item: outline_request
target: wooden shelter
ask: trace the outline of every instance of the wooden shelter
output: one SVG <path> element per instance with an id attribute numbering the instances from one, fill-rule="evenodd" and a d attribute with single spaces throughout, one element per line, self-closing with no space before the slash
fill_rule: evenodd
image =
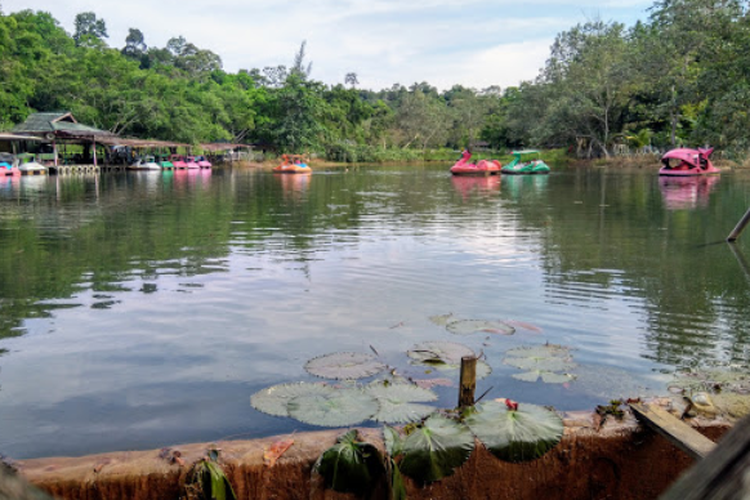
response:
<path id="1" fill-rule="evenodd" d="M 70 112 L 46 112 L 32 114 L 22 123 L 13 128 L 12 132 L 16 134 L 24 134 L 39 137 L 51 142 L 53 146 L 53 157 L 54 165 L 58 166 L 58 155 L 57 146 L 58 142 L 67 142 L 88 145 L 92 145 L 93 153 L 93 164 L 97 166 L 96 147 L 97 140 L 116 137 L 113 133 L 78 123 Z"/>

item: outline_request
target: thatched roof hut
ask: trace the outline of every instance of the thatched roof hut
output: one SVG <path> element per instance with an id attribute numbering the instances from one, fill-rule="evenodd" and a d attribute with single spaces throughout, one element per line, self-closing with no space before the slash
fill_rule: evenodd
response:
<path id="1" fill-rule="evenodd" d="M 78 123 L 70 112 L 45 112 L 31 114 L 24 122 L 13 128 L 13 132 L 19 134 L 27 134 L 44 137 L 46 139 L 51 141 L 57 138 L 66 139 L 90 140 L 101 137 L 115 137 L 113 133 Z"/>

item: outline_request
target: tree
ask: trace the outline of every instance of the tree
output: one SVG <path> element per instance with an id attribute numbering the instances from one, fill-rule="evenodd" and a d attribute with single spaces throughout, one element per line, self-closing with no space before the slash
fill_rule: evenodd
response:
<path id="1" fill-rule="evenodd" d="M 303 41 L 298 52 L 296 54 L 294 59 L 294 63 L 290 71 L 290 74 L 296 75 L 302 78 L 303 80 L 309 78 L 312 68 L 312 61 L 305 67 L 304 63 L 305 55 L 306 41 Z"/>
<path id="2" fill-rule="evenodd" d="M 104 43 L 103 38 L 108 38 L 105 21 L 102 19 L 98 19 L 94 12 L 84 12 L 76 15 L 75 20 L 75 32 L 73 36 L 76 46 L 84 46 L 95 47 Z"/>
<path id="3" fill-rule="evenodd" d="M 418 143 L 423 150 L 429 146 L 443 143 L 450 123 L 446 107 L 439 100 L 417 90 L 408 93 L 403 99 L 396 113 L 396 124 L 402 135 L 402 148 L 406 149 L 414 143 Z"/>
<path id="4" fill-rule="evenodd" d="M 278 120 L 274 134 L 276 143 L 282 151 L 298 153 L 308 150 L 316 151 L 321 149 L 325 132 L 322 124 L 326 105 L 322 97 L 322 84 L 304 79 L 297 71 L 288 76 L 284 86 L 278 90 L 275 97 L 278 114 Z"/>
<path id="5" fill-rule="evenodd" d="M 632 76 L 626 63 L 628 48 L 623 25 L 616 23 L 606 23 L 596 21 L 576 26 L 571 30 L 558 35 L 552 49 L 551 57 L 546 66 L 542 84 L 549 96 L 549 107 L 533 133 L 542 142 L 549 144 L 571 144 L 575 141 L 585 145 L 587 157 L 596 153 L 608 157 L 613 140 L 622 133 L 624 126 L 624 116 L 632 96 Z"/>
<path id="6" fill-rule="evenodd" d="M 455 86 L 444 94 L 453 123 L 450 134 L 449 139 L 453 146 L 459 148 L 469 147 L 477 140 L 479 132 L 484 125 L 484 120 L 488 110 L 487 106 L 480 99 L 472 89 L 468 89 L 456 84 Z"/>
<path id="7" fill-rule="evenodd" d="M 143 57 L 147 49 L 147 45 L 145 43 L 143 34 L 140 30 L 133 28 L 129 28 L 129 33 L 126 39 L 126 46 L 120 51 L 124 56 L 132 59 L 141 60 Z"/>
<path id="8" fill-rule="evenodd" d="M 345 84 L 350 85 L 353 89 L 356 85 L 360 84 L 357 77 L 357 73 L 351 72 L 346 74 L 345 79 Z"/>

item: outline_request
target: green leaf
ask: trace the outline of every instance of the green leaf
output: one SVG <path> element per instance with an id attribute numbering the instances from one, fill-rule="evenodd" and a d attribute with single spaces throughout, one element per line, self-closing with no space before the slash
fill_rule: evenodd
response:
<path id="1" fill-rule="evenodd" d="M 223 470 L 217 463 L 206 460 L 201 460 L 192 468 L 185 486 L 188 498 L 200 498 L 208 500 L 236 500 L 236 496 L 230 483 Z"/>
<path id="2" fill-rule="evenodd" d="M 415 345 L 412 350 L 407 351 L 407 355 L 418 363 L 435 364 L 460 365 L 461 358 L 467 356 L 476 356 L 473 350 L 467 346 L 458 343 L 446 341 L 428 341 Z"/>
<path id="3" fill-rule="evenodd" d="M 389 459 L 390 481 L 391 493 L 390 500 L 407 500 L 406 489 L 401 472 L 397 463 L 393 459 Z"/>
<path id="4" fill-rule="evenodd" d="M 375 483 L 386 472 L 380 452 L 371 444 L 360 441 L 357 430 L 352 430 L 338 438 L 337 444 L 325 451 L 315 464 L 314 470 L 324 478 L 326 487 L 339 492 L 361 494 L 372 490 Z"/>
<path id="5" fill-rule="evenodd" d="M 401 472 L 422 483 L 430 483 L 450 475 L 468 459 L 474 448 L 474 438 L 469 429 L 463 424 L 439 415 L 432 415 L 424 423 L 408 435 L 404 441 L 404 455 L 398 466 Z"/>
<path id="6" fill-rule="evenodd" d="M 512 375 L 514 379 L 530 382 L 536 382 L 540 377 L 544 383 L 564 383 L 576 378 L 568 373 L 576 367 L 572 360 L 568 347 L 551 344 L 547 344 L 539 346 L 519 347 L 508 351 L 503 363 L 523 370 L 526 372 Z"/>
<path id="7" fill-rule="evenodd" d="M 384 429 L 384 439 L 386 451 L 388 455 L 395 458 L 404 453 L 404 441 L 399 433 L 395 428 L 394 428 L 385 424 Z"/>
<path id="8" fill-rule="evenodd" d="M 257 410 L 272 415 L 285 417 L 289 417 L 288 406 L 289 401 L 297 397 L 304 395 L 327 395 L 335 393 L 336 389 L 322 383 L 293 383 L 276 385 L 259 391 L 251 396 L 251 405 Z"/>
<path id="9" fill-rule="evenodd" d="M 379 410 L 379 405 L 376 399 L 358 389 L 342 389 L 330 393 L 308 394 L 295 397 L 288 402 L 288 415 L 302 422 L 314 425 L 332 427 L 343 427 L 356 424 L 369 419 Z"/>
<path id="10" fill-rule="evenodd" d="M 356 379 L 363 378 L 374 375 L 384 370 L 386 366 L 371 355 L 366 353 L 344 352 L 338 352 L 317 357 L 312 359 L 306 363 L 305 368 L 310 374 L 323 378 L 338 379 Z"/>
<path id="11" fill-rule="evenodd" d="M 505 404 L 497 401 L 488 401 L 477 406 L 477 411 L 466 418 L 466 423 L 477 438 L 499 459 L 511 462 L 520 462 L 532 460 L 540 457 L 559 443 L 563 433 L 563 421 L 556 413 L 541 406 L 520 403 L 517 410 L 509 410 Z"/>
<path id="12" fill-rule="evenodd" d="M 385 385 L 381 382 L 375 382 L 370 384 L 365 388 L 365 392 L 378 400 L 380 408 L 372 419 L 380 422 L 397 423 L 403 423 L 419 421 L 436 410 L 434 406 L 420 404 L 420 402 L 429 402 L 438 400 L 437 394 L 427 389 L 421 388 L 413 384 L 401 382 Z"/>
<path id="13" fill-rule="evenodd" d="M 432 316 L 428 319 L 434 324 L 440 326 L 445 326 L 451 321 L 453 317 L 453 313 L 448 313 L 448 314 Z"/>

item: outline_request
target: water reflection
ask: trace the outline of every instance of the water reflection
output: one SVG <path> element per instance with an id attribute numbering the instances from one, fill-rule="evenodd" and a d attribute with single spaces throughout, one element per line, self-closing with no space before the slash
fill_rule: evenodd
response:
<path id="1" fill-rule="evenodd" d="M 280 184 L 284 197 L 294 200 L 300 200 L 308 189 L 313 175 L 310 173 L 294 174 L 274 173 L 273 176 Z"/>
<path id="2" fill-rule="evenodd" d="M 457 192 L 466 200 L 474 196 L 485 197 L 500 190 L 501 180 L 501 175 L 494 175 L 490 176 L 452 176 L 451 181 Z"/>
<path id="3" fill-rule="evenodd" d="M 670 210 L 682 210 L 708 206 L 711 193 L 715 186 L 720 180 L 719 176 L 697 176 L 691 177 L 659 176 L 659 186 L 666 208 Z"/>
<path id="4" fill-rule="evenodd" d="M 503 188 L 503 192 L 507 194 L 511 199 L 518 199 L 524 196 L 534 195 L 535 196 L 541 194 L 546 190 L 549 180 L 549 175 L 502 175 Z"/>

